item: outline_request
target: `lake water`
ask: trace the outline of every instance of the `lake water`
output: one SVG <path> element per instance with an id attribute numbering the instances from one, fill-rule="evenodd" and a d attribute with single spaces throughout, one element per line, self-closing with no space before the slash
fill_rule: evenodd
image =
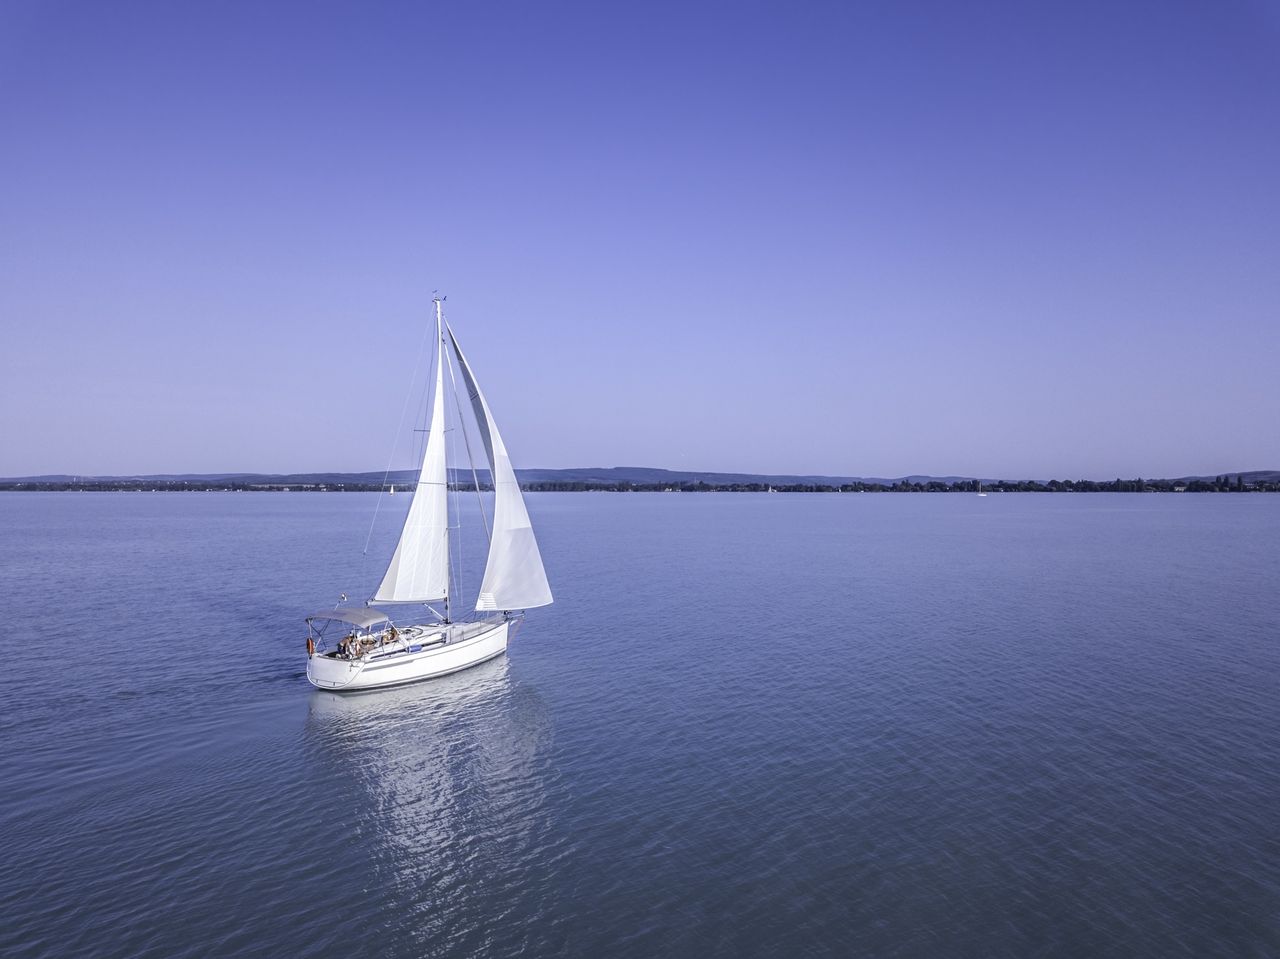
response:
<path id="1" fill-rule="evenodd" d="M 11 494 L 0 496 L 0 576 L 11 631 L 0 742 L 0 955 L 17 956 L 558 956 L 1193 957 L 1280 956 L 1280 495 L 533 494 L 528 497 L 557 603 L 530 613 L 506 657 L 442 680 L 359 697 L 317 693 L 304 680 L 304 617 L 378 577 L 409 498 L 385 499 L 367 560 L 361 558 L 375 497 L 361 494 Z"/>

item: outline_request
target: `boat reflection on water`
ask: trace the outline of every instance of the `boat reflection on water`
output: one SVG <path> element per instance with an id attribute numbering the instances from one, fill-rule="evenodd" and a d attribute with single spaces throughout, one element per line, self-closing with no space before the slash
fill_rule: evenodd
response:
<path id="1" fill-rule="evenodd" d="M 312 693 L 305 735 L 318 760 L 326 799 L 344 808 L 318 811 L 348 827 L 341 842 L 354 857 L 370 856 L 377 888 L 396 890 L 396 908 L 418 936 L 463 947 L 486 926 L 478 900 L 511 900 L 528 893 L 519 886 L 544 850 L 548 828 L 545 797 L 550 761 L 550 729 L 544 704 L 533 689 L 510 679 L 506 656 L 430 683 L 356 694 Z"/>

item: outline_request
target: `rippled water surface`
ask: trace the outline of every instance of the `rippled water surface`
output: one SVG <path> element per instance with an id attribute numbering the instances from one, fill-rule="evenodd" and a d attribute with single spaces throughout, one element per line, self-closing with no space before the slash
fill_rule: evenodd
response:
<path id="1" fill-rule="evenodd" d="M 0 577 L 11 630 L 0 741 L 0 954 L 7 956 L 826 956 L 1280 956 L 1280 495 L 535 494 L 528 497 L 558 603 L 532 612 L 506 657 L 436 682 L 355 697 L 313 692 L 304 679 L 303 616 L 378 576 L 408 497 L 387 500 L 366 561 L 361 556 L 375 497 L 356 494 L 2 494 L 0 498 Z"/>

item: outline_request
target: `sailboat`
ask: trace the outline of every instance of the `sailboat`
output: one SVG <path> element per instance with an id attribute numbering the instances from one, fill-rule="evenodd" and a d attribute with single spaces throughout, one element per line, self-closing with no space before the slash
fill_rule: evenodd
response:
<path id="1" fill-rule="evenodd" d="M 358 691 L 400 685 L 456 672 L 501 655 L 526 609 L 549 605 L 553 600 L 538 547 L 508 452 L 471 368 L 444 318 L 443 299 L 434 298 L 436 344 L 430 423 L 421 466 L 401 533 L 379 586 L 364 606 L 340 606 L 307 616 L 307 678 L 315 687 L 332 691 Z M 456 397 L 457 380 L 448 361 L 451 352 L 469 399 L 494 488 L 492 525 L 483 517 L 490 546 L 474 612 L 461 622 L 451 617 L 451 598 L 458 593 L 451 572 L 448 453 L 446 449 L 444 373 L 447 365 Z M 325 635 L 336 632 L 342 636 L 332 645 Z M 474 448 L 464 432 L 467 450 Z M 459 409 L 458 426 L 465 426 Z"/>

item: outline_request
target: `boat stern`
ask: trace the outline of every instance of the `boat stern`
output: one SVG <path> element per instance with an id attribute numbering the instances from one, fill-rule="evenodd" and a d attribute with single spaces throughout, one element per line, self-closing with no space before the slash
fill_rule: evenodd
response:
<path id="1" fill-rule="evenodd" d="M 359 676 L 364 664 L 359 660 L 350 660 L 329 655 L 315 654 L 308 658 L 306 672 L 307 678 L 312 685 L 320 689 L 332 690 L 344 688 L 352 683 Z"/>

